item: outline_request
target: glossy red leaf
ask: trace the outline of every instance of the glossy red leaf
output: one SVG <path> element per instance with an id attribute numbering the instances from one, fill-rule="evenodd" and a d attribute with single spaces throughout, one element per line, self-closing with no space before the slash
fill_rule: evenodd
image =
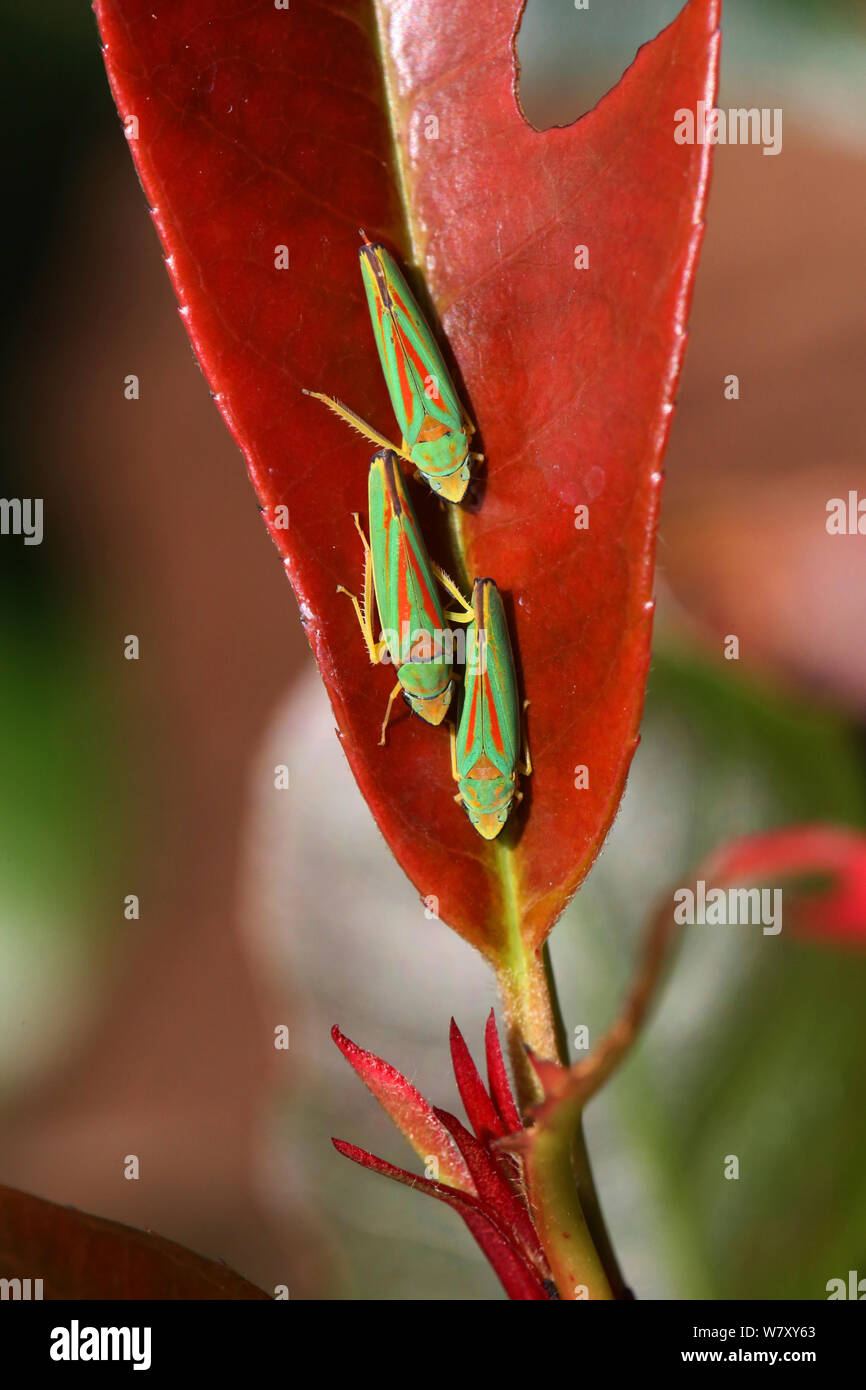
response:
<path id="1" fill-rule="evenodd" d="M 515 97 L 516 0 L 338 0 L 330 7 L 298 3 L 283 11 L 265 0 L 96 0 L 107 67 L 121 116 L 138 118 L 137 138 L 129 140 L 196 352 L 249 468 L 268 527 L 284 559 L 355 776 L 390 846 L 422 894 L 437 897 L 440 916 L 500 965 L 518 950 L 534 951 L 587 871 L 614 816 L 637 739 L 650 640 L 653 548 L 664 448 L 685 338 L 684 325 L 701 232 L 709 150 L 673 142 L 675 110 L 713 100 L 718 49 L 718 0 L 692 0 L 597 107 L 572 127 L 537 133 L 524 121 Z M 506 595 L 518 657 L 535 768 L 523 803 L 498 843 L 482 843 L 452 799 L 447 732 L 401 717 L 383 751 L 376 739 L 393 672 L 370 669 L 350 605 L 335 587 L 360 585 L 361 552 L 349 513 L 365 510 L 368 446 L 302 391 L 306 386 L 336 394 L 388 435 L 395 429 L 371 334 L 357 262 L 359 225 L 422 269 L 488 458 L 473 506 L 447 516 L 418 491 L 434 556 L 464 579 L 490 574 Z M 575 529 L 575 508 L 590 506 L 589 530 Z M 589 767 L 589 789 L 575 790 L 575 767 Z M 575 247 L 589 247 L 589 269 L 575 269 Z M 274 267 L 278 246 L 288 246 L 291 269 Z M 438 139 L 427 139 L 429 115 L 438 121 Z"/>
<path id="2" fill-rule="evenodd" d="M 47 1300 L 266 1300 L 270 1296 L 223 1265 L 207 1259 L 153 1233 L 132 1228 L 5 1187 L 0 1187 L 0 1277 L 7 1279 L 43 1279 L 42 1297 Z"/>

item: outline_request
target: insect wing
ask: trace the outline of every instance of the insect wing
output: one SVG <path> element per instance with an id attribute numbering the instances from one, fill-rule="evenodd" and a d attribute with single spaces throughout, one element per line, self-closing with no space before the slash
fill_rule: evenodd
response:
<path id="1" fill-rule="evenodd" d="M 458 766 L 461 774 L 466 775 L 483 756 L 506 777 L 514 771 L 519 755 L 520 725 L 512 650 L 502 601 L 495 584 L 488 580 L 476 581 L 473 596 L 475 619 L 469 631 L 470 655 L 466 671 L 464 704 L 458 731 Z"/>
<path id="2" fill-rule="evenodd" d="M 445 625 L 444 615 L 413 505 L 395 455 L 389 451 L 382 451 L 374 455 L 370 468 L 368 491 L 374 585 L 381 624 L 387 632 L 396 635 L 399 643 L 414 639 L 416 633 L 425 632 L 440 641 Z M 408 651 L 396 651 L 391 648 L 392 660 L 399 664 L 407 659 Z"/>
<path id="3" fill-rule="evenodd" d="M 456 392 L 438 346 L 405 279 L 390 254 L 382 245 L 364 244 L 360 253 L 362 272 L 378 351 L 395 412 L 405 439 L 410 446 L 417 442 L 426 417 L 431 417 L 455 432 L 463 430 L 463 414 Z"/>

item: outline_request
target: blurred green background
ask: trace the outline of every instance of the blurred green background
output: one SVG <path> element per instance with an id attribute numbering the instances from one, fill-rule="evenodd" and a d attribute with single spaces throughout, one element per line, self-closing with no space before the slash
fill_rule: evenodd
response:
<path id="1" fill-rule="evenodd" d="M 189 350 L 105 81 L 93 17 L 84 4 L 3 4 L 6 184 L 2 495 L 45 497 L 45 543 L 0 545 L 0 759 L 0 1180 L 150 1228 L 222 1258 L 265 1287 L 288 1281 L 294 1298 L 495 1298 L 496 1285 L 456 1218 L 337 1159 L 327 1140 L 332 1131 L 404 1162 L 400 1144 L 326 1039 L 331 1021 L 399 1066 L 438 1104 L 455 1103 L 444 1047 L 451 1010 L 476 1048 L 491 994 L 480 960 L 420 916 L 415 895 L 387 855 L 345 768 L 291 598 L 235 452 Z M 639 928 L 654 895 L 726 837 L 804 819 L 866 825 L 864 566 L 862 539 L 826 537 L 824 502 L 862 481 L 863 417 L 852 364 L 862 347 L 865 12 L 854 0 L 726 0 L 721 103 L 784 107 L 784 153 L 719 148 L 689 348 L 671 440 L 659 555 L 660 616 L 642 745 L 608 849 L 552 938 L 566 1025 L 602 1029 L 627 981 Z M 642 1297 L 823 1297 L 826 1280 L 866 1266 L 866 1120 L 863 1102 L 866 958 L 781 938 L 689 934 L 645 1043 L 589 1114 L 590 1145 L 615 1239 L 633 1286 Z M 524 109 L 537 126 L 573 119 L 595 102 L 680 5 L 630 0 L 530 0 L 519 45 Z M 291 764 L 303 818 L 265 794 L 275 749 Z M 292 1025 L 292 1053 L 275 1059 L 270 1039 L 276 1022 Z M 126 1152 L 143 1153 L 141 1183 L 122 1180 Z M 722 378 L 739 372 L 744 399 L 724 402 Z M 740 663 L 722 660 L 724 634 L 741 635 Z M 123 636 L 141 636 L 141 661 L 122 660 Z M 141 400 L 123 401 L 126 373 L 141 375 Z M 124 894 L 141 895 L 141 920 L 123 919 Z M 728 1153 L 741 1157 L 738 1183 L 721 1176 Z"/>

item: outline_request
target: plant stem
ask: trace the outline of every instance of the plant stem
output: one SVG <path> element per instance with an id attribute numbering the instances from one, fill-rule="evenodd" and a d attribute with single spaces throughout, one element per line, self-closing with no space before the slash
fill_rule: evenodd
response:
<path id="1" fill-rule="evenodd" d="M 561 1300 L 611 1300 L 617 1296 L 607 1272 L 601 1251 L 588 1224 L 585 1206 L 586 1195 L 582 1187 L 575 1163 L 575 1151 L 579 1143 L 585 1157 L 580 1126 L 580 1108 L 576 1105 L 562 1105 L 552 1122 L 546 1122 L 532 1142 L 526 1162 L 527 1179 L 534 1218 Z"/>
<path id="2" fill-rule="evenodd" d="M 535 1218 L 562 1298 L 612 1299 L 628 1295 L 602 1215 L 583 1134 L 581 1108 L 564 1106 L 561 1117 L 534 1142 L 527 1168 Z M 543 1091 L 527 1053 L 528 1047 L 537 1058 L 568 1066 L 567 1037 L 558 1003 L 548 948 L 540 955 L 527 949 L 517 940 L 497 976 L 508 1030 L 508 1042 L 520 1108 L 524 1113 L 543 1100 Z"/>
<path id="3" fill-rule="evenodd" d="M 544 964 L 537 954 L 521 948 L 511 951 L 497 972 L 497 980 L 504 1010 L 508 1044 L 519 1108 L 524 1113 L 543 1099 L 543 1091 L 527 1053 L 527 1047 L 536 1057 L 546 1060 L 561 1060 L 558 1044 L 558 1029 Z"/>
<path id="4" fill-rule="evenodd" d="M 633 1298 L 621 1270 L 602 1211 L 594 1180 L 584 1134 L 581 1114 L 573 1137 L 572 1164 L 576 1175 L 579 1198 L 586 1223 L 600 1257 L 614 1298 L 619 1299 Z"/>
<path id="5" fill-rule="evenodd" d="M 569 1065 L 569 1052 L 568 1037 L 552 965 L 549 941 L 546 941 L 543 948 L 543 959 L 548 990 L 555 1027 L 557 1044 L 557 1057 L 561 1064 L 565 1066 Z"/>

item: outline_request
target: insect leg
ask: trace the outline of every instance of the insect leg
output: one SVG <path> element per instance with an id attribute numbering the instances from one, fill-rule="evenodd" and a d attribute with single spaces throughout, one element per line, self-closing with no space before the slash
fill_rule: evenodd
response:
<path id="1" fill-rule="evenodd" d="M 362 435 L 380 447 L 391 450 L 408 462 L 413 462 L 410 454 L 406 452 L 405 447 L 399 448 L 375 431 L 358 415 L 336 400 L 324 394 L 305 390 L 304 394 L 321 401 L 331 410 Z"/>
<path id="2" fill-rule="evenodd" d="M 462 614 L 448 612 L 447 616 L 453 620 L 467 623 L 473 620 L 474 614 L 472 608 L 461 593 L 455 582 L 435 563 L 431 562 L 433 571 L 441 586 L 461 604 Z"/>
<path id="3" fill-rule="evenodd" d="M 476 427 L 464 410 L 463 417 L 463 427 L 467 440 L 471 440 L 476 432 Z M 484 461 L 485 456 L 483 453 L 470 451 L 467 456 L 476 461 Z"/>
<path id="4" fill-rule="evenodd" d="M 364 548 L 363 608 L 357 596 L 343 586 L 338 584 L 337 591 L 350 597 L 372 665 L 380 664 L 386 643 L 374 641 L 370 615 L 372 608 L 373 593 L 372 570 L 370 546 L 362 527 L 357 513 L 353 513 L 353 519 Z"/>
<path id="5" fill-rule="evenodd" d="M 454 781 L 459 781 L 459 773 L 458 769 L 456 748 L 457 732 L 455 723 L 449 720 L 449 737 L 452 777 Z M 456 800 L 462 800 L 462 796 L 457 796 Z"/>
<path id="6" fill-rule="evenodd" d="M 386 744 L 386 731 L 390 720 L 393 704 L 402 689 L 399 679 L 389 696 L 385 716 L 382 725 L 379 743 L 381 747 Z"/>

